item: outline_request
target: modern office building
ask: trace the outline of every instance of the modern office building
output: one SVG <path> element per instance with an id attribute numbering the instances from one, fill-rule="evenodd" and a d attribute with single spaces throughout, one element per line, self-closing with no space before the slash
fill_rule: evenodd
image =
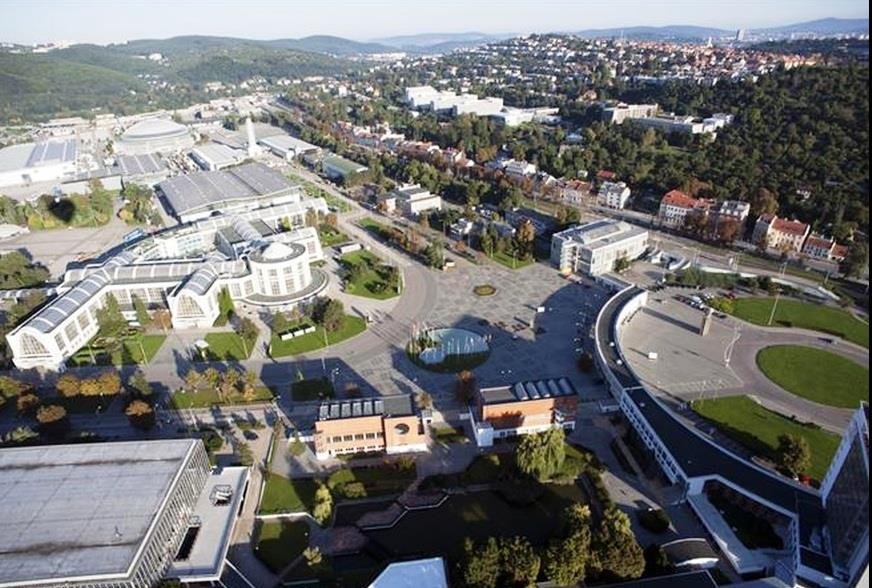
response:
<path id="1" fill-rule="evenodd" d="M 621 347 L 622 333 L 635 314 L 647 304 L 648 291 L 630 285 L 617 293 L 600 309 L 595 326 L 595 361 L 621 411 L 666 477 L 682 491 L 683 499 L 694 511 L 723 555 L 738 574 L 754 577 L 773 575 L 786 585 L 846 587 L 868 584 L 868 407 L 864 404 L 853 420 L 819 492 L 762 467 L 728 450 L 684 422 L 636 376 Z M 785 544 L 782 550 L 777 551 L 749 548 L 739 539 L 734 529 L 709 499 L 715 494 L 754 517 L 770 522 Z"/>
<path id="2" fill-rule="evenodd" d="M 192 224 L 172 228 L 135 243 L 103 262 L 67 271 L 57 295 L 7 335 L 7 341 L 17 367 L 62 370 L 65 361 L 88 342 L 98 331 L 97 310 L 105 305 L 110 294 L 117 300 L 126 316 L 134 319 L 133 298 L 138 298 L 150 308 L 167 308 L 175 328 L 209 327 L 218 316 L 218 295 L 225 288 L 234 300 L 255 306 L 271 308 L 290 308 L 316 297 L 327 285 L 327 274 L 310 263 L 322 260 L 323 256 L 316 228 L 304 226 L 311 211 L 327 214 L 326 202 L 319 198 L 208 218 Z"/>
<path id="3" fill-rule="evenodd" d="M 162 118 L 149 118 L 135 123 L 125 130 L 114 143 L 114 149 L 115 153 L 126 155 L 139 155 L 153 153 L 174 153 L 191 149 L 194 145 L 194 139 L 186 127 L 171 120 Z"/>
<path id="4" fill-rule="evenodd" d="M 314 445 L 316 457 L 323 460 L 340 455 L 357 453 L 380 452 L 391 454 L 427 451 L 427 434 L 425 424 L 415 408 L 412 397 L 407 394 L 374 398 L 325 402 L 320 405 L 314 431 Z"/>
<path id="5" fill-rule="evenodd" d="M 297 185 L 291 184 L 282 173 L 259 163 L 249 163 L 225 170 L 197 172 L 173 177 L 157 184 L 156 190 L 170 212 L 183 223 L 199 220 L 217 214 L 227 214 L 288 203 L 299 203 L 302 198 L 302 189 Z"/>
<path id="6" fill-rule="evenodd" d="M 821 486 L 821 493 L 826 514 L 830 553 L 836 574 L 846 579 L 852 585 L 858 584 L 863 574 L 868 574 L 869 540 L 869 406 L 864 402 L 861 407 L 855 412 Z M 868 586 L 868 575 L 865 580 Z"/>
<path id="7" fill-rule="evenodd" d="M 648 241 L 648 231 L 625 222 L 609 219 L 600 219 L 556 233 L 552 236 L 551 247 L 551 263 L 564 273 L 579 272 L 593 277 L 613 271 L 617 259 L 626 258 L 629 262 L 639 257 L 646 249 Z"/>
<path id="8" fill-rule="evenodd" d="M 233 528 L 247 490 L 248 469 L 240 467 L 212 471 L 201 440 L 186 439 L 43 446 L 0 449 L 0 580 L 0 588 L 44 587 L 49 588 L 150 588 L 169 575 L 185 581 L 215 581 L 220 578 Z"/>
<path id="9" fill-rule="evenodd" d="M 578 401 L 578 395 L 572 383 L 566 378 L 519 382 L 513 385 L 483 388 L 477 392 L 475 405 L 470 411 L 473 432 L 478 447 L 488 447 L 493 445 L 495 439 L 503 439 L 541 432 L 556 427 L 569 431 L 574 430 Z"/>
<path id="10" fill-rule="evenodd" d="M 659 109 L 658 105 L 654 104 L 630 104 L 620 103 L 613 106 L 607 106 L 602 109 L 602 120 L 607 123 L 612 124 L 621 124 L 626 120 L 630 118 L 637 118 L 648 117 L 656 115 Z"/>
<path id="11" fill-rule="evenodd" d="M 60 182 L 74 179 L 77 174 L 77 141 L 73 139 L 53 139 L 46 141 L 13 145 L 0 149 L 0 187 L 27 185 L 45 182 Z"/>

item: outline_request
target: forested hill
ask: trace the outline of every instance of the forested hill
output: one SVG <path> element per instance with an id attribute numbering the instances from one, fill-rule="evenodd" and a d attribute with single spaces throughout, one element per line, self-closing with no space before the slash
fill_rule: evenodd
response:
<path id="1" fill-rule="evenodd" d="M 238 83 L 256 76 L 272 79 L 334 74 L 348 71 L 356 65 L 344 59 L 286 47 L 279 43 L 212 37 L 180 37 L 166 40 L 145 40 L 111 46 L 81 45 L 41 54 L 16 54 L 0 52 L 0 123 L 21 122 L 71 114 L 81 114 L 97 108 L 104 112 L 127 113 L 145 109 L 181 107 L 204 96 L 202 86 L 206 82 Z M 152 61 L 143 57 L 156 53 L 162 54 L 162 61 Z"/>
<path id="2" fill-rule="evenodd" d="M 846 67 L 803 67 L 761 76 L 757 82 L 723 83 L 710 87 L 686 84 L 675 84 L 624 91 L 620 97 L 626 101 L 655 102 L 667 110 L 690 114 L 731 113 L 736 116 L 733 124 L 720 131 L 714 142 L 684 156 L 661 158 L 656 168 L 644 165 L 618 145 L 611 145 L 608 157 L 630 176 L 646 168 L 661 184 L 669 178 L 694 178 L 707 182 L 718 197 L 736 197 L 753 202 L 757 211 L 776 210 L 815 224 L 818 229 L 843 236 L 854 227 L 869 232 L 869 72 L 867 65 Z"/>

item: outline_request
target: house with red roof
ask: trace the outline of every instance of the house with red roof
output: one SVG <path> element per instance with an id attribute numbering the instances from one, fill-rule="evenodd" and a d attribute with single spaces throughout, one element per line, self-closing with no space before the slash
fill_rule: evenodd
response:
<path id="1" fill-rule="evenodd" d="M 756 221 L 752 238 L 753 242 L 761 246 L 765 249 L 772 249 L 784 252 L 800 253 L 810 232 L 810 226 L 799 221 L 781 218 L 773 214 L 762 214 Z"/>
<path id="2" fill-rule="evenodd" d="M 689 213 L 694 212 L 699 212 L 707 214 L 716 204 L 714 200 L 697 198 L 692 197 L 677 189 L 667 192 L 661 200 L 658 216 L 659 221 L 663 226 L 674 229 L 680 229 L 685 225 L 686 219 Z"/>
<path id="3" fill-rule="evenodd" d="M 812 233 L 807 238 L 802 249 L 802 253 L 810 258 L 828 261 L 839 261 L 843 260 L 847 253 L 847 247 L 836 243 L 834 239 L 829 238 Z"/>

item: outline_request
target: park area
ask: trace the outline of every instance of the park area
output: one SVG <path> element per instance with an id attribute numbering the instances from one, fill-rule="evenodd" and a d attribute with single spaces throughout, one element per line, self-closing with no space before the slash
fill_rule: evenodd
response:
<path id="1" fill-rule="evenodd" d="M 234 332 L 220 332 L 206 334 L 204 339 L 208 346 L 199 353 L 196 359 L 200 361 L 241 361 L 247 359 L 250 355 L 256 342 L 256 336 L 245 339 L 240 335 Z"/>
<path id="2" fill-rule="evenodd" d="M 857 408 L 861 401 L 869 401 L 869 392 L 868 369 L 842 356 L 815 348 L 792 345 L 778 345 L 765 348 L 759 351 L 757 357 L 757 365 L 766 376 L 785 390 L 814 402 L 830 406 L 853 409 Z"/>
<path id="3" fill-rule="evenodd" d="M 72 367 L 77 367 L 91 365 L 116 365 L 149 363 L 165 341 L 167 335 L 157 334 L 148 335 L 135 331 L 120 338 L 117 345 L 110 349 L 103 343 L 103 339 L 98 337 L 81 349 L 68 359 L 67 364 Z"/>
<path id="4" fill-rule="evenodd" d="M 359 250 L 342 256 L 339 262 L 346 272 L 345 285 L 345 290 L 348 294 L 381 300 L 392 298 L 398 295 L 399 285 L 399 272 L 398 268 L 384 264 L 380 258 L 369 251 Z"/>
<path id="5" fill-rule="evenodd" d="M 275 521 L 258 521 L 256 531 L 256 542 L 254 548 L 255 555 L 277 575 L 300 555 L 309 544 L 309 527 L 307 522 L 303 520 L 277 520 Z"/>
<path id="6" fill-rule="evenodd" d="M 692 407 L 695 412 L 714 424 L 725 435 L 757 455 L 771 461 L 775 460 L 779 436 L 785 434 L 801 437 L 807 441 L 811 452 L 811 465 L 808 474 L 819 482 L 823 477 L 840 442 L 839 436 L 822 429 L 816 425 L 798 422 L 765 408 L 747 396 L 731 396 L 694 401 Z"/>
<path id="7" fill-rule="evenodd" d="M 841 309 L 790 299 L 781 298 L 778 302 L 771 326 L 777 326 L 810 329 L 837 336 L 867 348 L 869 347 L 869 325 L 859 320 L 846 311 Z M 768 326 L 775 298 L 753 297 L 749 298 L 739 298 L 734 301 L 732 313 L 736 317 L 761 326 Z"/>
<path id="8" fill-rule="evenodd" d="M 324 326 L 315 326 L 315 331 L 292 338 L 283 341 L 279 335 L 274 333 L 271 338 L 269 354 L 272 358 L 277 358 L 296 355 L 320 349 L 326 346 L 333 345 L 355 336 L 366 330 L 366 323 L 364 319 L 356 316 L 345 315 L 340 327 L 333 331 L 325 331 Z M 291 324 L 289 328 L 297 328 L 304 325 L 300 322 Z"/>

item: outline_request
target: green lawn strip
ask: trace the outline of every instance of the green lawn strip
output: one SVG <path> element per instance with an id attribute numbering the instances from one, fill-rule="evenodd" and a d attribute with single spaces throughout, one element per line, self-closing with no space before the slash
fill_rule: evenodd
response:
<path id="1" fill-rule="evenodd" d="M 272 391 L 266 386 L 257 386 L 253 396 L 250 400 L 246 400 L 241 393 L 234 394 L 223 401 L 219 398 L 217 392 L 211 389 L 201 389 L 195 392 L 184 392 L 180 391 L 172 394 L 171 399 L 172 406 L 175 410 L 194 408 L 206 408 L 217 405 L 240 405 L 267 402 L 273 399 L 274 395 Z"/>
<path id="2" fill-rule="evenodd" d="M 318 230 L 319 237 L 322 247 L 329 247 L 349 241 L 349 238 L 343 233 L 323 223 Z"/>
<path id="3" fill-rule="evenodd" d="M 862 401 L 869 401 L 869 371 L 865 367 L 837 354 L 810 347 L 791 345 L 778 345 L 762 349 L 757 356 L 757 365 L 766 376 L 787 391 L 817 403 L 844 408 L 856 409 Z"/>
<path id="4" fill-rule="evenodd" d="M 869 327 L 846 311 L 841 309 L 789 299 L 781 298 L 778 302 L 772 326 L 783 326 L 810 329 L 834 335 L 868 348 L 869 344 Z M 738 298 L 735 302 L 734 316 L 755 324 L 767 326 L 775 299 L 764 297 L 753 297 L 749 298 Z"/>
<path id="5" fill-rule="evenodd" d="M 526 259 L 514 258 L 504 252 L 495 252 L 491 258 L 493 260 L 510 269 L 521 269 L 534 263 L 533 259 Z"/>
<path id="6" fill-rule="evenodd" d="M 314 505 L 315 493 L 318 487 L 318 481 L 311 478 L 300 478 L 291 480 L 273 472 L 267 472 L 265 475 L 266 481 L 260 503 L 259 514 L 274 514 L 304 512 L 311 512 Z"/>
<path id="7" fill-rule="evenodd" d="M 372 234 L 386 240 L 390 239 L 391 235 L 391 229 L 389 226 L 379 222 L 370 217 L 364 217 L 358 221 L 358 225 Z"/>
<path id="8" fill-rule="evenodd" d="M 121 349 L 109 355 L 102 346 L 83 347 L 67 360 L 68 365 L 75 367 L 87 365 L 116 365 L 148 363 L 161 347 L 166 338 L 164 334 L 153 334 L 147 335 L 139 334 L 124 338 Z"/>
<path id="9" fill-rule="evenodd" d="M 295 559 L 300 556 L 309 543 L 309 527 L 307 522 L 299 520 L 281 520 L 279 521 L 259 521 L 256 530 L 257 537 L 254 549 L 255 555 L 268 567 L 275 573 L 279 573 Z"/>
<path id="10" fill-rule="evenodd" d="M 270 356 L 276 358 L 310 352 L 324 347 L 325 336 L 323 327 L 318 326 L 314 332 L 283 341 L 278 335 L 272 335 L 270 346 Z M 366 329 L 365 319 L 347 314 L 341 328 L 333 332 L 328 332 L 326 337 L 328 345 L 333 345 L 357 335 Z"/>
<path id="11" fill-rule="evenodd" d="M 363 485 L 368 497 L 386 495 L 401 494 L 416 477 L 416 471 L 414 467 L 405 469 L 390 465 L 373 467 L 359 467 L 343 468 L 332 473 L 327 480 L 327 485 L 336 494 L 342 495 L 342 486 L 349 483 L 359 482 Z"/>
<path id="12" fill-rule="evenodd" d="M 291 388 L 292 399 L 295 401 L 306 401 L 326 399 L 334 397 L 334 390 L 332 385 L 327 378 L 313 378 L 311 379 L 301 380 L 293 382 Z"/>
<path id="13" fill-rule="evenodd" d="M 208 333 L 204 338 L 209 347 L 205 351 L 205 358 L 199 353 L 195 354 L 195 361 L 239 361 L 248 359 L 257 340 L 251 340 L 247 342 L 247 349 L 243 342 L 242 337 L 234 332 L 221 332 L 219 333 Z"/>
<path id="14" fill-rule="evenodd" d="M 356 280 L 346 282 L 345 287 L 346 292 L 353 295 L 381 300 L 392 298 L 398 296 L 396 280 L 390 281 L 388 273 L 390 269 L 378 256 L 368 251 L 360 250 L 343 255 L 340 259 L 340 263 L 348 270 L 355 266 L 363 266 L 364 270 Z"/>
<path id="15" fill-rule="evenodd" d="M 754 453 L 771 460 L 775 458 L 779 435 L 790 434 L 805 438 L 811 450 L 811 466 L 809 475 L 818 480 L 822 479 L 840 442 L 839 436 L 812 425 L 802 424 L 765 408 L 746 396 L 731 396 L 695 401 L 692 405 L 693 410 L 716 425 L 724 434 Z"/>

